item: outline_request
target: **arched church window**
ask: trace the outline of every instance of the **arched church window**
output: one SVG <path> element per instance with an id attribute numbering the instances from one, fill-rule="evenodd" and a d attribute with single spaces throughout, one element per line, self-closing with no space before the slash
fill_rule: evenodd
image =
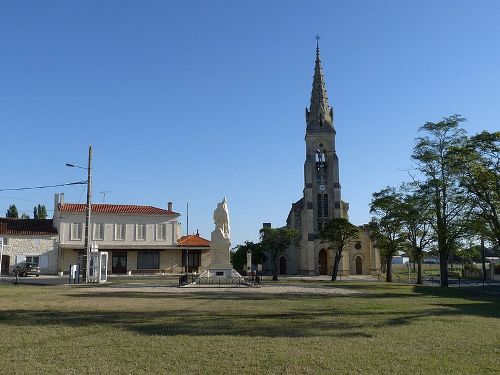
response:
<path id="1" fill-rule="evenodd" d="M 315 153 L 316 169 L 317 173 L 316 174 L 317 183 L 321 184 L 325 184 L 327 181 L 327 170 L 326 153 L 325 151 L 318 148 Z"/>
<path id="2" fill-rule="evenodd" d="M 324 217 L 328 217 L 329 216 L 328 213 L 329 209 L 328 202 L 328 194 L 324 194 L 323 197 L 323 215 Z"/>
<path id="3" fill-rule="evenodd" d="M 321 194 L 318 194 L 317 197 L 317 217 L 321 217 L 322 215 L 323 210 L 322 209 L 322 198 Z"/>

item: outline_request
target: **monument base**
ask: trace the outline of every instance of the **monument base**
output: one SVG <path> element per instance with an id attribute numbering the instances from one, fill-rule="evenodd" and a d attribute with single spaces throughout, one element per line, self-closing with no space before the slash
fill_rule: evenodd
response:
<path id="1" fill-rule="evenodd" d="M 232 267 L 231 269 L 227 269 L 216 268 L 212 269 L 208 269 L 207 272 L 207 276 L 210 277 L 231 277 L 232 275 Z"/>

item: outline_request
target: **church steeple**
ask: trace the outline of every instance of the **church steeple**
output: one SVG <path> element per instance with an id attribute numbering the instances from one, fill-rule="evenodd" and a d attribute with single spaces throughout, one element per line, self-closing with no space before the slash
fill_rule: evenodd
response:
<path id="1" fill-rule="evenodd" d="M 333 127 L 333 112 L 331 107 L 329 106 L 324 77 L 321 64 L 319 45 L 319 36 L 316 36 L 317 43 L 315 64 L 313 82 L 309 109 L 306 108 L 306 119 L 308 126 L 317 126 L 321 127 L 327 124 Z"/>

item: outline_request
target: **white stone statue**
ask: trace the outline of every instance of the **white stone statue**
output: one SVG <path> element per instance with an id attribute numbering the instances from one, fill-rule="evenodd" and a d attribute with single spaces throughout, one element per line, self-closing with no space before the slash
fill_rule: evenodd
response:
<path id="1" fill-rule="evenodd" d="M 220 232 L 216 234 L 222 234 L 222 238 L 227 239 L 225 240 L 230 240 L 230 231 L 229 218 L 227 202 L 225 196 L 222 202 L 218 203 L 213 215 L 215 226 L 215 232 Z"/>

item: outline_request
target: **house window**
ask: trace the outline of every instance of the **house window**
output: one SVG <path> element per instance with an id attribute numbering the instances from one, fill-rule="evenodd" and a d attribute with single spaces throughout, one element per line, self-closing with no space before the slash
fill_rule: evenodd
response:
<path id="1" fill-rule="evenodd" d="M 70 226 L 70 240 L 81 240 L 82 236 L 81 237 L 82 229 L 82 223 L 71 223 Z"/>
<path id="2" fill-rule="evenodd" d="M 164 241 L 166 238 L 166 224 L 164 223 L 160 224 L 157 224 L 156 233 L 157 233 L 156 238 L 157 241 Z"/>
<path id="3" fill-rule="evenodd" d="M 190 252 L 188 253 L 189 261 L 189 268 L 196 267 L 196 268 L 200 267 L 201 261 L 201 254 L 199 253 Z M 182 262 L 182 267 L 185 267 L 186 259 L 186 252 L 184 249 L 183 253 Z"/>
<path id="4" fill-rule="evenodd" d="M 145 240 L 145 224 L 136 224 L 136 240 Z"/>
<path id="5" fill-rule="evenodd" d="M 115 240 L 125 240 L 125 224 L 115 224 Z"/>
<path id="6" fill-rule="evenodd" d="M 137 255 L 137 269 L 141 270 L 146 269 L 159 269 L 159 252 L 157 251 L 139 251 Z"/>
<path id="7" fill-rule="evenodd" d="M 102 223 L 94 223 L 94 227 L 93 238 L 95 240 L 103 240 L 104 238 L 104 224 Z"/>
<path id="8" fill-rule="evenodd" d="M 26 256 L 26 262 L 31 263 L 33 263 L 37 265 L 35 266 L 39 266 L 39 256 Z"/>
<path id="9" fill-rule="evenodd" d="M 3 245 L 6 246 L 8 245 L 8 238 L 3 238 Z M 0 240 L 2 239 L 1 237 Z"/>

